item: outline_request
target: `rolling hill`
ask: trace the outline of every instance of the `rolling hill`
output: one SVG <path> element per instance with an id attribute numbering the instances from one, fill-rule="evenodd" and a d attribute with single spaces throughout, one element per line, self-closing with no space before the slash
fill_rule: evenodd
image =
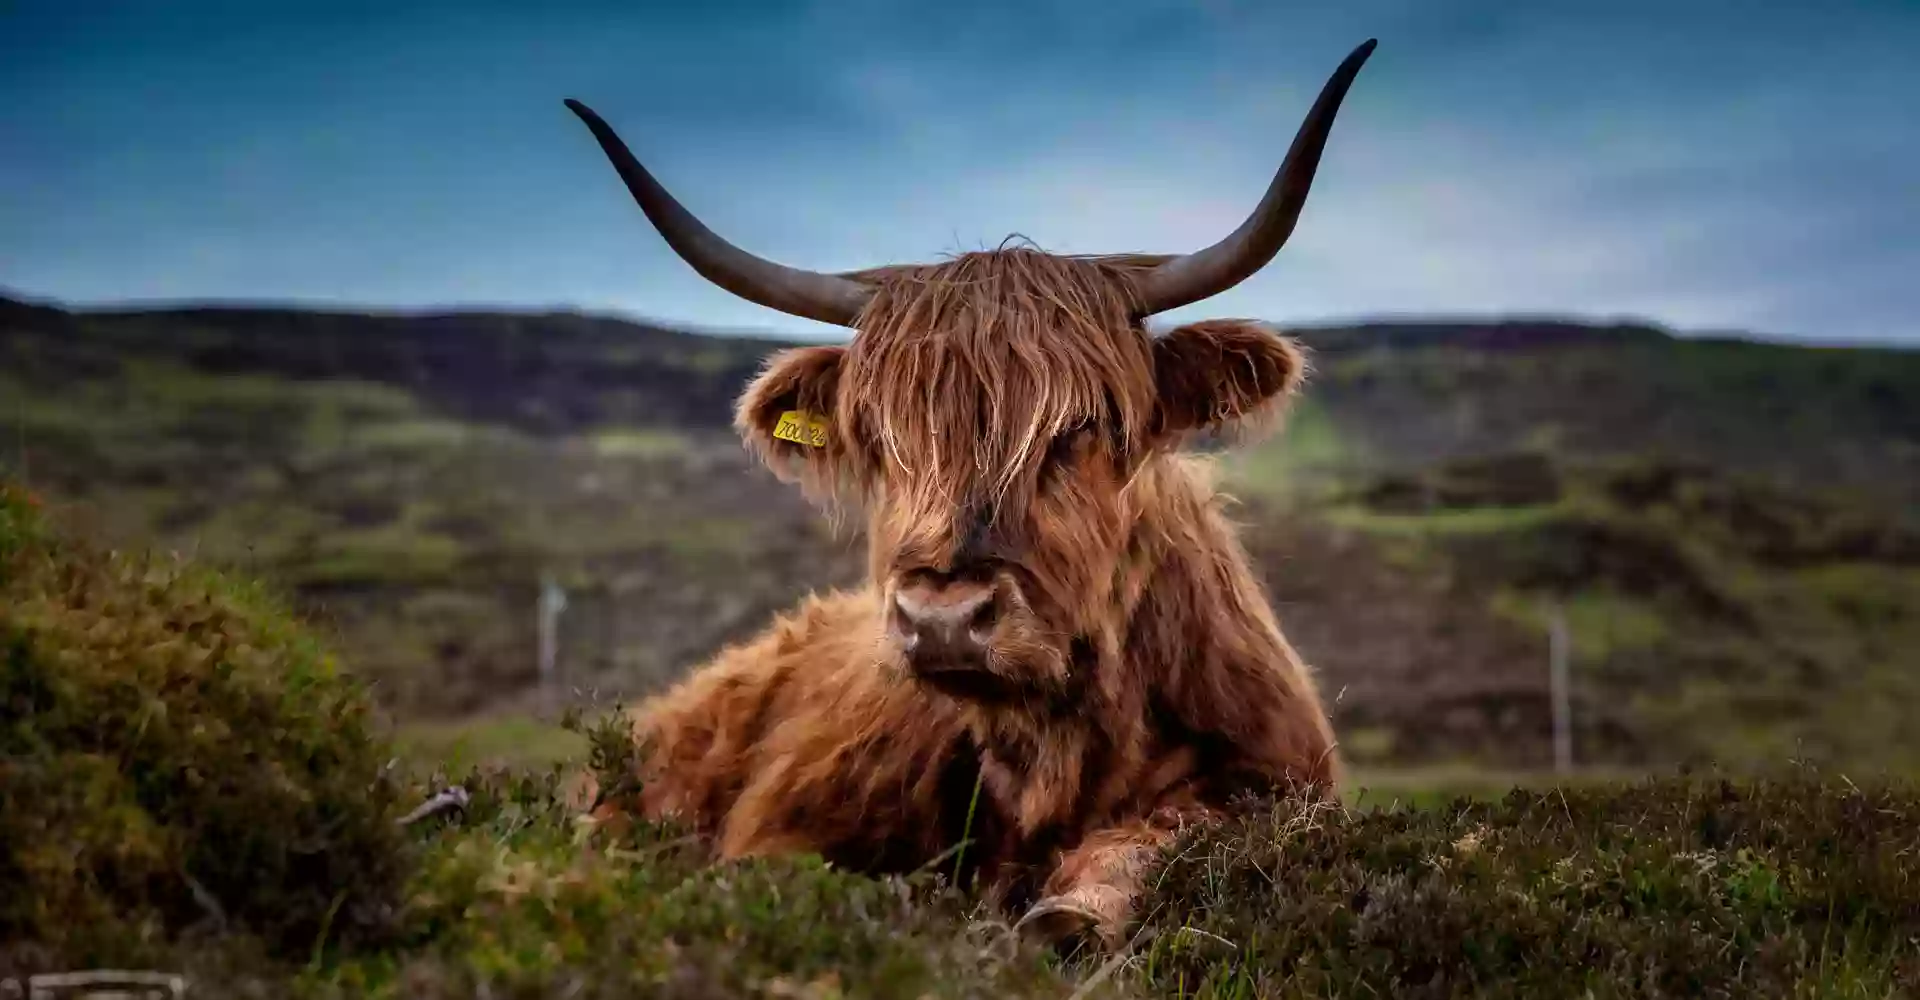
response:
<path id="1" fill-rule="evenodd" d="M 1294 330 L 1314 352 L 1310 388 L 1279 437 L 1222 456 L 1241 519 L 1288 632 L 1322 674 L 1350 755 L 1376 765 L 1447 760 L 1527 768 L 1549 758 L 1544 615 L 1560 607 L 1572 634 L 1577 752 L 1583 761 L 1636 765 L 1711 758 L 1739 765 L 1807 755 L 1861 767 L 1920 767 L 1920 732 L 1902 709 L 1920 697 L 1920 353 L 1679 338 L 1651 328 L 1518 320 L 1379 324 Z M 775 344 L 572 314 L 366 314 L 259 308 L 75 311 L 8 300 L 0 305 L 0 460 L 75 523 L 120 544 L 178 548 L 270 580 L 325 626 L 391 712 L 414 722 L 522 712 L 536 706 L 535 599 L 543 576 L 568 586 L 559 657 L 567 684 L 627 695 L 656 685 L 807 591 L 859 577 L 860 539 L 835 536 L 790 490 L 750 465 L 728 427 L 732 397 Z"/>

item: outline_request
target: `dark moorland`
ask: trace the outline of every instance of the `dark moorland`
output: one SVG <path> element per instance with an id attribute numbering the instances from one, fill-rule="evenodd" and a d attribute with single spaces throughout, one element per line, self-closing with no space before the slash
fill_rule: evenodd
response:
<path id="1" fill-rule="evenodd" d="M 728 428 L 731 399 L 773 345 L 570 315 L 373 316 L 264 309 L 73 312 L 0 299 L 0 976 L 62 968 L 166 968 L 187 975 L 193 996 L 1200 997 L 1898 997 L 1920 992 L 1920 656 L 1920 352 L 1814 349 L 1554 322 L 1392 324 L 1296 331 L 1315 351 L 1310 386 L 1282 434 L 1218 459 L 1284 627 L 1320 673 L 1362 788 L 1344 802 L 1277 800 L 1171 849 L 1123 957 L 1041 955 L 938 871 L 878 882 L 797 858 L 719 865 L 673 828 L 581 829 L 562 800 L 566 762 L 621 763 L 606 700 L 653 689 L 808 590 L 858 579 L 862 551 L 747 460 Z M 1557 609 L 1571 638 L 1576 775 L 1549 781 L 1548 623 Z M 543 576 L 566 586 L 559 666 L 586 723 L 564 722 L 537 689 L 535 602 Z M 399 827 L 394 820 L 451 778 L 474 793 L 465 812 Z"/>
<path id="2" fill-rule="evenodd" d="M 1223 473 L 1286 628 L 1323 677 L 1349 752 L 1360 765 L 1530 769 L 1550 760 L 1546 608 L 1563 607 L 1572 642 L 1577 754 L 1584 763 L 1638 767 L 1708 759 L 1736 766 L 1800 758 L 1868 768 L 1920 766 L 1920 666 L 1920 353 L 1682 339 L 1648 328 L 1516 320 L 1503 323 L 1402 323 L 1295 331 L 1314 351 L 1310 385 L 1281 434 L 1222 455 Z M 543 574 L 569 588 L 559 636 L 564 683 L 613 695 L 645 692 L 810 590 L 857 579 L 863 550 L 749 462 L 729 428 L 731 400 L 774 344 L 566 314 L 368 315 L 251 308 L 85 313 L 0 301 L 0 460 L 86 530 L 125 546 L 178 550 L 283 586 L 414 734 L 472 733 L 524 745 L 537 677 L 535 601 Z"/>

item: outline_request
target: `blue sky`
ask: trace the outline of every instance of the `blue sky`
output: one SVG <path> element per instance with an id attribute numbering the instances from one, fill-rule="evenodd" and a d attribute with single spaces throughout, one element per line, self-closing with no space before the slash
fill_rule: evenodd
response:
<path id="1" fill-rule="evenodd" d="M 1057 252 L 1194 250 L 1232 229 L 1259 198 L 1314 93 L 1349 49 L 1369 36 L 1381 42 L 1343 107 L 1309 205 L 1291 242 L 1267 269 L 1232 291 L 1163 317 L 1256 316 L 1285 323 L 1403 314 L 1573 313 L 1822 341 L 1920 343 L 1920 117 L 1920 3 L 1614 0 L 1563 4 L 1364 0 L 1322 5 L 1267 0 L 591 3 L 11 0 L 0 12 L 0 288 L 75 303 L 224 298 L 405 308 L 456 305 L 588 308 L 696 326 L 802 336 L 845 333 L 748 305 L 701 281 L 653 233 L 563 98 L 577 97 L 600 112 L 687 207 L 740 246 L 801 267 L 844 269 L 988 247 L 1015 233 Z"/>

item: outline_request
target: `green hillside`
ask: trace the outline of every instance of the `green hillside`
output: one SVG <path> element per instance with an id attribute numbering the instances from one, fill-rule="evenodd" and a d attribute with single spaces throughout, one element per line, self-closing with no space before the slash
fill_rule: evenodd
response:
<path id="1" fill-rule="evenodd" d="M 1516 322 L 1401 324 L 1299 331 L 1315 352 L 1309 390 L 1280 436 L 1223 457 L 1250 542 L 1289 634 L 1321 672 L 1349 753 L 1369 768 L 1450 765 L 1525 770 L 1549 761 L 1546 609 L 1562 606 L 1572 638 L 1577 759 L 1632 768 L 1708 758 L 1747 766 L 1798 756 L 1875 769 L 1920 764 L 1920 733 L 1899 706 L 1916 700 L 1920 572 L 1914 545 L 1920 481 L 1919 353 L 1690 341 L 1647 329 Z M 571 315 L 376 316 L 251 308 L 99 313 L 0 302 L 0 461 L 82 529 L 120 545 L 180 550 L 281 585 L 431 753 L 488 717 L 511 730 L 478 730 L 479 746 L 570 745 L 524 731 L 536 701 L 536 596 L 543 575 L 569 588 L 560 632 L 562 684 L 612 695 L 644 692 L 811 589 L 858 578 L 860 539 L 835 536 L 790 490 L 750 465 L 727 426 L 732 398 L 772 345 Z"/>

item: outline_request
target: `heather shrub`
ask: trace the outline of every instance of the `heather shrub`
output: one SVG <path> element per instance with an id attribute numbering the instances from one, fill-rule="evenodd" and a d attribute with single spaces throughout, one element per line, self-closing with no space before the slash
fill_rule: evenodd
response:
<path id="1" fill-rule="evenodd" d="M 352 948 L 390 932 L 409 848 L 394 821 L 398 789 L 388 776 L 389 750 L 369 726 L 370 701 L 310 636 L 263 591 L 167 558 L 108 552 L 51 530 L 30 494 L 0 482 L 0 863 L 0 972 L 149 961 L 175 940 L 222 934 L 247 936 L 265 955 L 305 955 L 322 941 Z"/>
<path id="2" fill-rule="evenodd" d="M 1676 777 L 1611 787 L 1515 791 L 1499 802 L 1459 800 L 1443 808 L 1350 813 L 1325 803 L 1277 802 L 1220 828 L 1196 833 L 1171 850 L 1149 905 L 1151 938 L 1138 965 L 1142 987 L 1192 996 L 1595 997 L 1899 996 L 1920 988 L 1920 794 L 1910 784 L 1869 786 L 1798 772 L 1747 780 Z"/>
<path id="3" fill-rule="evenodd" d="M 402 825 L 405 813 L 446 782 L 403 777 L 362 686 L 351 680 L 288 611 L 263 590 L 176 560 L 104 552 L 53 530 L 24 490 L 0 485 L 0 893 L 0 981 L 41 972 L 107 968 L 157 969 L 184 974 L 194 997 L 751 996 L 1063 997 L 1074 989 L 1039 953 L 990 924 L 971 923 L 976 905 L 931 873 L 883 881 L 840 872 L 807 857 L 716 865 L 707 846 L 664 824 L 586 829 L 567 795 L 572 767 L 541 773 L 473 771 L 453 782 L 469 793 L 464 807 Z M 610 787 L 633 753 L 616 716 L 593 726 L 590 763 Z"/>

